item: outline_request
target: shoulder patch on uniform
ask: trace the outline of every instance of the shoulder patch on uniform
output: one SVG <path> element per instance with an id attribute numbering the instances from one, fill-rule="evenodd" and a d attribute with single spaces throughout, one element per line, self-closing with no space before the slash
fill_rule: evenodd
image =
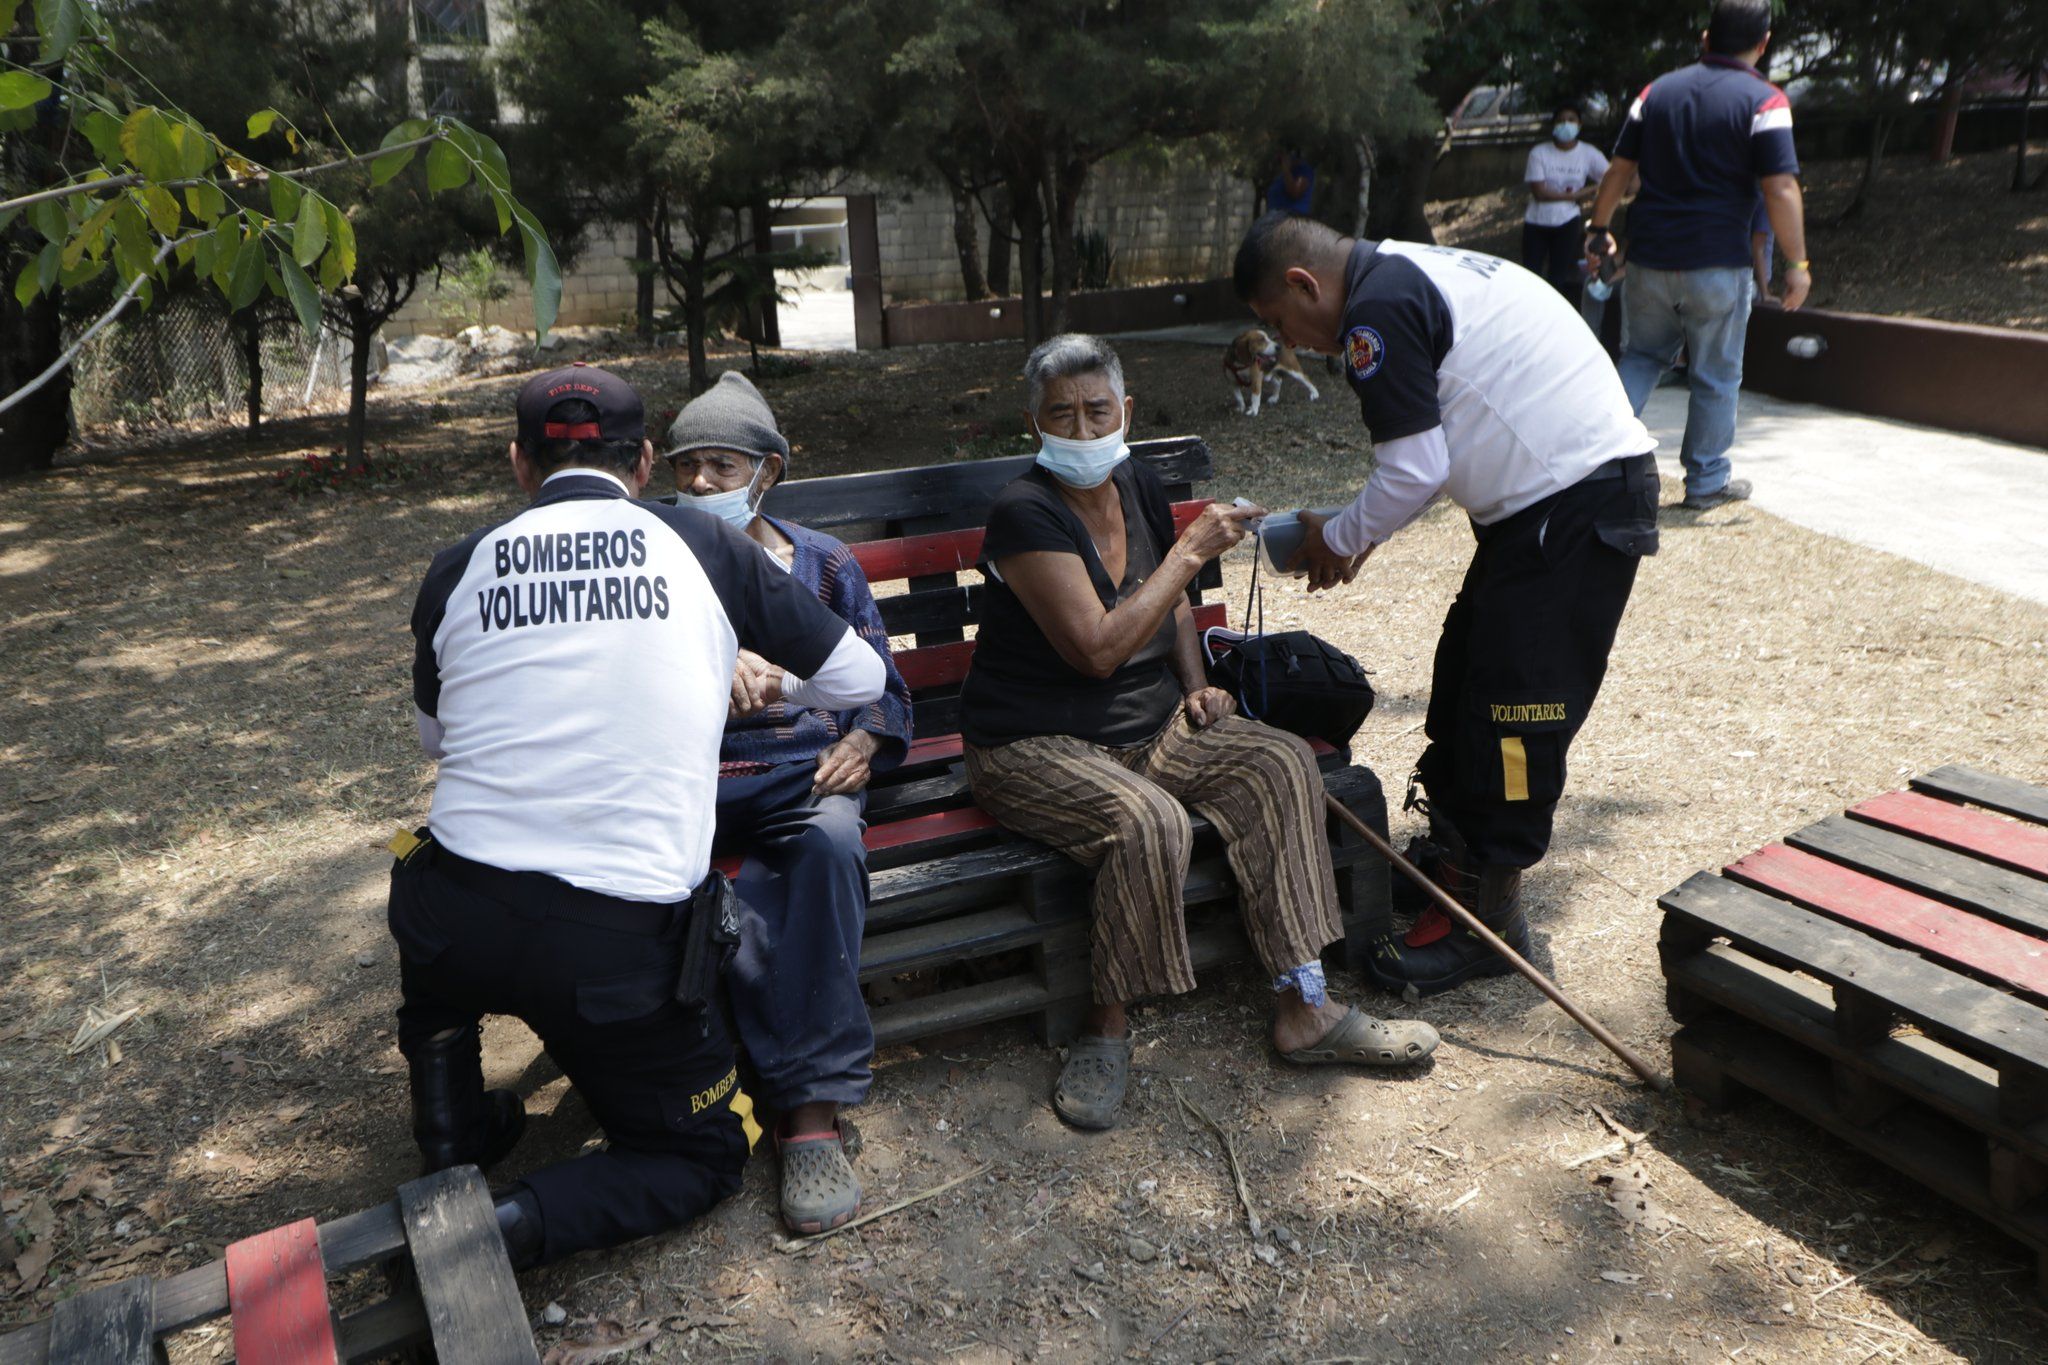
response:
<path id="1" fill-rule="evenodd" d="M 1351 328 L 1346 335 L 1344 345 L 1346 364 L 1354 381 L 1363 381 L 1372 377 L 1381 367 L 1385 352 L 1384 340 L 1375 329 L 1362 325 Z"/>

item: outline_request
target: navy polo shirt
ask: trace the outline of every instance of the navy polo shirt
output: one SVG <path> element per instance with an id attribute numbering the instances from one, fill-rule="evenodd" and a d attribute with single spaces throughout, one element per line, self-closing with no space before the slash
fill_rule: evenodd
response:
<path id="1" fill-rule="evenodd" d="M 1665 75 L 1644 88 L 1629 110 L 1613 155 L 1637 162 L 1643 184 L 1629 211 L 1629 260 L 1652 268 L 1682 270 L 1750 266 L 1750 224 L 1763 176 L 1798 173 L 1790 105 L 1786 95 L 1745 62 L 1711 53 L 1697 63 Z"/>

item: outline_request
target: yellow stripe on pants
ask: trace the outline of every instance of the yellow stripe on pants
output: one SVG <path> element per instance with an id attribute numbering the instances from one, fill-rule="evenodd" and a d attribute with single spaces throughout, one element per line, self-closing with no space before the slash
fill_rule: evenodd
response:
<path id="1" fill-rule="evenodd" d="M 729 1108 L 741 1119 L 743 1130 L 747 1140 L 749 1151 L 753 1150 L 763 1132 L 754 1115 L 754 1106 L 751 1097 L 736 1087 L 729 1103 Z"/>
<path id="2" fill-rule="evenodd" d="M 1526 750 L 1521 736 L 1505 736 L 1500 740 L 1504 781 L 1504 798 L 1509 801 L 1525 801 L 1529 799 Z"/>

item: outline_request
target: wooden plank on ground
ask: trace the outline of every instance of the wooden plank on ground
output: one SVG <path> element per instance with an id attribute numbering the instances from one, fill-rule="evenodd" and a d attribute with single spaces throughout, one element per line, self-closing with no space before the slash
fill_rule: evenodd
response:
<path id="1" fill-rule="evenodd" d="M 404 1347 L 429 1340 L 430 1327 L 424 1305 L 417 1293 L 409 1290 L 345 1314 L 341 1320 L 338 1331 L 341 1359 L 350 1364 L 387 1359 Z"/>
<path id="2" fill-rule="evenodd" d="M 2048 789 L 1961 765 L 1946 765 L 1910 782 L 1915 789 L 1953 800 L 1965 801 L 2038 823 L 2048 824 Z"/>
<path id="3" fill-rule="evenodd" d="M 484 1179 L 475 1167 L 464 1165 L 400 1185 L 399 1198 L 406 1234 L 438 1357 L 443 1365 L 538 1365 L 538 1356 Z"/>
<path id="4" fill-rule="evenodd" d="M 1771 845 L 1725 868 L 1726 875 L 1847 923 L 1857 925 L 1933 958 L 2048 999 L 2048 942 L 1984 919 L 1830 861 L 1781 845 Z"/>
<path id="5" fill-rule="evenodd" d="M 50 1324 L 47 1318 L 12 1330 L 0 1337 L 0 1365 L 47 1365 Z"/>
<path id="6" fill-rule="evenodd" d="M 327 1365 L 338 1357 L 316 1224 L 309 1218 L 228 1245 L 225 1260 L 237 1362 L 244 1365 Z"/>
<path id="7" fill-rule="evenodd" d="M 1726 878 L 1701 872 L 1658 900 L 1668 915 L 1692 921 L 1710 934 L 1724 935 L 1745 951 L 1832 982 L 1846 982 L 1881 999 L 1952 1047 L 2001 1067 L 2009 1060 L 2033 1067 L 2048 1067 L 2048 1016 L 2037 1006 L 1998 991 L 1911 953 L 1860 934 L 1845 934 L 1834 922 Z"/>
<path id="8" fill-rule="evenodd" d="M 1892 792 L 1852 807 L 1847 813 L 1853 818 L 1944 846 L 2037 877 L 2048 877 L 2048 829 L 2034 827 L 1913 792 Z"/>
<path id="9" fill-rule="evenodd" d="M 2048 884 L 2027 875 L 1991 865 L 1959 853 L 1840 816 L 1830 816 L 1786 837 L 1788 844 L 1976 913 L 1986 915 L 2030 932 L 2048 934 Z"/>
<path id="10" fill-rule="evenodd" d="M 49 1365 L 151 1365 L 154 1360 L 154 1280 L 145 1276 L 106 1285 L 58 1302 L 50 1319 Z"/>

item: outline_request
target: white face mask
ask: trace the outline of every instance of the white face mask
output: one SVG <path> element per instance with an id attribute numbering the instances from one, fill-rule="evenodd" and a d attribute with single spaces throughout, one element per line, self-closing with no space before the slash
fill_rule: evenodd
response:
<path id="1" fill-rule="evenodd" d="M 754 493 L 766 461 L 759 461 L 748 483 L 740 488 L 703 495 L 691 495 L 685 505 L 717 516 L 744 533 L 756 515 Z"/>
<path id="2" fill-rule="evenodd" d="M 1059 437 L 1039 431 L 1041 446 L 1035 461 L 1063 483 L 1076 489 L 1092 489 L 1102 484 L 1130 453 L 1125 440 L 1126 425 L 1115 431 L 1093 440 L 1077 440 Z"/>

